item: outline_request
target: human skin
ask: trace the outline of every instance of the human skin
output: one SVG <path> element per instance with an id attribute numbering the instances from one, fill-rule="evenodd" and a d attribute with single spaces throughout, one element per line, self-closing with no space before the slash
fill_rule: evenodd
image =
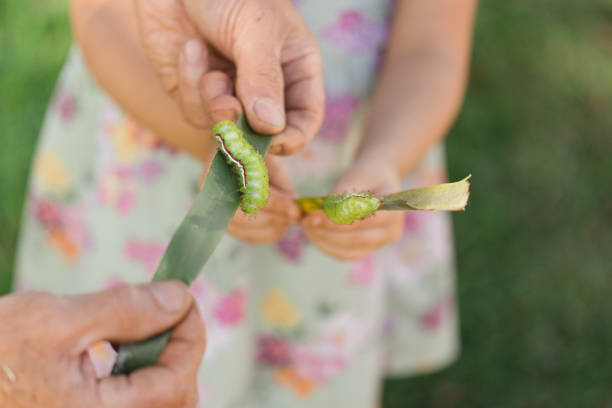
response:
<path id="1" fill-rule="evenodd" d="M 0 297 L 0 406 L 14 408 L 80 408 L 85 407 L 118 408 L 195 408 L 197 404 L 197 372 L 205 348 L 206 338 L 204 326 L 190 294 L 183 283 L 170 281 L 138 286 L 121 286 L 102 292 L 76 296 L 56 296 L 42 292 L 29 292 Z M 170 340 L 155 366 L 142 369 L 127 375 L 97 378 L 94 366 L 87 354 L 88 347 L 102 340 L 118 343 L 127 343 L 142 340 L 173 327 Z"/>
<path id="2" fill-rule="evenodd" d="M 213 144 L 207 139 L 186 131 L 185 124 L 175 114 L 176 107 L 167 115 L 169 96 L 162 89 L 179 101 L 186 118 L 198 128 L 209 131 L 215 121 L 210 120 L 210 112 L 228 111 L 226 115 L 240 110 L 240 103 L 232 95 L 233 85 L 252 127 L 259 133 L 276 135 L 270 150 L 276 154 L 293 154 L 300 150 L 316 133 L 322 121 L 324 101 L 321 58 L 316 41 L 289 0 L 146 0 L 141 1 L 105 0 L 73 0 L 71 4 L 72 23 L 77 41 L 81 46 L 92 73 L 121 106 L 164 139 L 201 159 L 207 158 Z M 158 86 L 148 90 L 155 81 L 150 80 L 157 74 L 162 79 Z"/>
<path id="3" fill-rule="evenodd" d="M 413 170 L 427 150 L 442 139 L 455 118 L 463 97 L 468 69 L 476 0 L 442 0 L 435 2 L 424 0 L 410 0 L 397 3 L 382 72 L 377 79 L 363 139 L 352 166 L 341 176 L 333 190 L 337 192 L 366 190 L 379 194 L 393 192 L 401 188 L 401 178 Z M 348 226 L 334 224 L 323 214 L 310 214 L 299 221 L 310 240 L 323 251 L 339 259 L 349 260 L 363 258 L 377 249 L 399 238 L 402 232 L 401 212 L 379 212 L 373 216 Z M 176 65 L 168 63 L 162 71 L 182 87 L 181 93 L 188 95 L 209 95 L 196 111 L 204 110 L 209 117 L 220 110 L 212 101 L 227 100 L 232 91 L 232 84 L 218 70 L 197 76 L 207 69 L 208 57 L 203 58 L 205 44 L 186 40 L 189 35 L 177 36 L 177 42 L 184 45 Z M 246 217 L 238 212 L 228 231 L 238 238 L 256 243 L 277 240 L 294 220 L 295 207 L 291 204 L 292 190 L 286 187 L 270 190 L 273 195 L 280 194 L 286 206 L 274 206 L 275 212 L 269 207 L 262 210 L 261 217 Z M 87 48 L 93 50 L 111 50 L 115 41 L 109 40 L 108 25 L 104 25 L 101 33 L 92 33 L 90 28 L 87 37 L 94 37 Z M 108 76 L 117 71 L 117 84 L 125 80 L 126 70 L 104 64 L 90 64 L 94 72 L 102 70 L 101 76 Z M 214 75 L 226 85 L 217 87 L 223 91 L 217 96 L 212 91 L 203 92 L 212 81 L 207 82 L 207 75 Z M 184 8 L 171 14 L 175 23 L 182 27 L 181 18 L 189 17 Z M 173 112 L 194 110 L 181 97 Z M 189 49 L 200 50 L 194 64 L 186 64 Z M 283 222 L 261 222 L 267 210 Z M 130 30 L 129 17 L 114 18 L 114 24 L 123 19 L 124 31 Z M 177 0 L 162 0 L 150 4 L 179 5 Z M 226 117 L 237 116 L 238 110 L 220 109 Z M 196 9 L 198 1 L 189 1 L 191 10 Z M 247 20 L 244 27 L 258 27 Z M 111 0 L 98 0 L 98 3 L 109 3 Z M 145 69 L 131 64 L 132 69 Z M 135 49 L 123 53 L 127 57 Z M 257 28 L 252 28 L 246 31 L 251 34 Z M 277 172 L 284 172 L 279 164 Z M 287 178 L 283 173 L 277 178 Z M 183 28 L 172 32 L 184 32 Z M 166 85 L 172 81 L 166 78 Z"/>
<path id="4" fill-rule="evenodd" d="M 361 143 L 352 165 L 341 175 L 332 192 L 367 191 L 380 195 L 400 191 L 402 178 L 411 172 L 429 149 L 443 138 L 454 120 L 463 98 L 468 68 L 476 0 L 443 0 L 435 2 L 423 0 L 397 2 L 382 71 L 378 77 Z M 403 225 L 401 212 L 381 211 L 372 216 L 349 225 L 336 225 L 324 214 L 311 214 L 301 218 L 300 223 L 311 242 L 324 252 L 341 260 L 360 259 L 402 236 Z M 242 216 L 233 220 L 229 230 L 235 237 L 255 243 L 275 241 L 285 232 L 286 224 L 279 228 L 274 224 Z M 184 75 L 179 67 L 179 77 Z"/>
<path id="5" fill-rule="evenodd" d="M 216 147 L 210 132 L 213 125 L 221 119 L 237 119 L 244 105 L 251 126 L 263 133 L 281 133 L 274 137 L 270 150 L 279 154 L 295 153 L 317 132 L 322 120 L 324 101 L 320 56 L 316 42 L 291 4 L 284 0 L 250 2 L 220 1 L 184 2 L 192 12 L 205 5 L 211 11 L 200 21 L 189 18 L 181 0 L 124 1 L 120 0 L 73 0 L 71 9 L 73 30 L 91 72 L 102 86 L 128 114 L 149 128 L 162 139 L 208 165 Z M 253 218 L 238 212 L 229 227 L 229 233 L 249 242 L 271 242 L 280 238 L 290 224 L 297 222 L 299 210 L 294 201 L 294 193 L 280 162 L 268 157 L 268 163 L 274 170 L 271 174 L 271 192 L 268 204 Z M 283 115 L 280 125 L 272 126 L 256 114 L 257 99 L 275 100 Z M 200 26 L 205 28 L 203 33 L 197 30 Z M 234 94 L 234 87 L 241 101 Z"/>
<path id="6" fill-rule="evenodd" d="M 402 178 L 411 172 L 430 148 L 442 140 L 455 118 L 463 98 L 468 70 L 476 0 L 413 0 L 397 2 L 382 71 L 378 78 L 363 133 L 363 137 L 353 163 L 339 179 L 332 192 L 368 191 L 380 195 L 400 191 Z M 309 240 L 321 250 L 338 259 L 347 260 L 361 259 L 383 246 L 398 239 L 402 235 L 403 213 L 396 211 L 379 211 L 375 215 L 348 225 L 337 225 L 320 213 L 305 216 L 300 222 Z"/>

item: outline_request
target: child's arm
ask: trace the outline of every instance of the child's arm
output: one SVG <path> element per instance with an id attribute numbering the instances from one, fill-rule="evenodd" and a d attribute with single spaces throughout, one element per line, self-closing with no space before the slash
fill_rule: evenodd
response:
<path id="1" fill-rule="evenodd" d="M 400 189 L 402 176 L 410 172 L 417 165 L 429 148 L 442 139 L 452 123 L 462 100 L 468 70 L 472 31 L 476 0 L 406 0 L 398 2 L 383 69 L 377 82 L 362 141 L 353 164 L 340 178 L 334 188 L 334 192 L 369 191 L 378 194 L 392 193 Z M 319 249 L 339 259 L 359 259 L 402 236 L 403 214 L 397 211 L 380 211 L 373 216 L 348 226 L 334 224 L 323 214 L 312 214 L 302 219 L 302 225 L 307 236 Z"/>
<path id="2" fill-rule="evenodd" d="M 415 0 L 398 2 L 384 65 L 375 89 L 371 108 L 364 132 L 364 138 L 356 158 L 356 163 L 370 163 L 374 166 L 383 162 L 387 163 L 403 175 L 411 171 L 430 147 L 442 139 L 452 124 L 462 101 L 468 70 L 476 0 Z"/>
<path id="3" fill-rule="evenodd" d="M 152 65 L 147 58 L 140 43 L 135 10 L 133 1 L 125 0 L 72 0 L 71 15 L 74 35 L 82 50 L 90 71 L 99 83 L 129 115 L 150 129 L 161 139 L 203 161 L 208 159 L 215 147 L 207 129 L 199 129 L 189 124 L 183 117 L 179 107 L 174 99 L 168 95 Z"/>

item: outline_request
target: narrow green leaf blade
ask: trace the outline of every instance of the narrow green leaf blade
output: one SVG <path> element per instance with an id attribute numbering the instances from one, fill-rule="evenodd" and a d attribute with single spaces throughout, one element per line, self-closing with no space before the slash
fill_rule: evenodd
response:
<path id="1" fill-rule="evenodd" d="M 464 210 L 469 198 L 469 193 L 470 185 L 469 180 L 472 176 L 470 175 L 460 181 L 423 187 L 404 191 L 385 196 L 379 210 L 415 210 L 438 211 L 460 211 Z"/>
<path id="2" fill-rule="evenodd" d="M 196 277 L 217 246 L 240 203 L 239 187 L 235 175 L 219 151 L 215 156 L 203 186 L 190 210 L 174 234 L 153 278 L 154 281 L 169 280 L 180 280 L 190 285 Z M 146 366 L 154 365 L 169 340 L 170 332 L 165 332 L 145 341 L 120 347 L 113 374 L 128 373 Z M 244 133 L 245 138 L 251 143 L 260 154 L 264 157 L 272 137 L 257 134 L 251 129 L 243 115 L 236 124 Z"/>

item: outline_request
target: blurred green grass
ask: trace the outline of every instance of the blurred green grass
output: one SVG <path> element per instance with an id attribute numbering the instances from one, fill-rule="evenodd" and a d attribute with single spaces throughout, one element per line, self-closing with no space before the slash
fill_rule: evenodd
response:
<path id="1" fill-rule="evenodd" d="M 470 170 L 473 174 L 473 192 L 467 212 L 454 216 L 459 268 L 459 300 L 461 308 L 463 352 L 458 363 L 436 375 L 387 382 L 384 407 L 612 407 L 612 114 L 612 2 L 608 0 L 517 0 L 482 2 L 478 16 L 472 73 L 465 106 L 448 139 L 449 172 L 452 179 L 463 177 Z M 29 164 L 43 114 L 70 41 L 65 1 L 3 0 L 0 7 L 0 293 L 7 291 Z"/>

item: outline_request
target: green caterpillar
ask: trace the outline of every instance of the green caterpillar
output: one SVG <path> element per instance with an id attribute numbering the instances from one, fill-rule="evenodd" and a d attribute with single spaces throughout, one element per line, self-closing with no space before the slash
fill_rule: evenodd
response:
<path id="1" fill-rule="evenodd" d="M 265 206 L 269 195 L 269 178 L 267 168 L 262 157 L 248 142 L 244 137 L 242 131 L 231 121 L 225 120 L 216 124 L 213 129 L 214 135 L 220 150 L 237 175 L 241 194 L 241 207 L 242 211 L 248 214 L 254 214 L 261 208 Z"/>
<path id="2" fill-rule="evenodd" d="M 334 194 L 326 197 L 323 206 L 324 211 L 332 221 L 338 224 L 351 224 L 358 219 L 362 219 L 374 214 L 381 204 L 381 200 L 369 193 L 365 192 L 363 193 L 356 193 Z"/>

